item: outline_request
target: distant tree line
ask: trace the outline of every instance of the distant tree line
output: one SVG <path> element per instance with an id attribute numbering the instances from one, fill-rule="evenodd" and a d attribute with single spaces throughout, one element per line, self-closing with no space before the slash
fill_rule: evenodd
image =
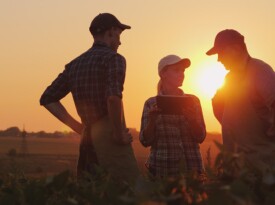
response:
<path id="1" fill-rule="evenodd" d="M 43 131 L 39 131 L 37 132 L 27 132 L 27 137 L 38 137 L 49 138 L 53 138 L 72 137 L 78 137 L 80 136 L 76 133 L 71 131 L 67 132 L 68 131 L 63 132 L 59 131 L 56 131 L 52 133 L 47 132 Z M 0 137 L 21 137 L 22 135 L 23 130 L 21 130 L 17 127 L 14 126 L 14 127 L 7 128 L 6 130 L 0 130 Z M 136 129 L 130 128 L 130 130 L 134 137 L 138 136 L 139 133 L 138 132 Z"/>
<path id="2" fill-rule="evenodd" d="M 21 134 L 21 130 L 17 127 L 10 127 L 3 131 L 1 129 L 0 134 L 0 136 L 20 136 Z"/>
<path id="3" fill-rule="evenodd" d="M 50 133 L 43 131 L 39 131 L 37 132 L 27 132 L 27 137 L 48 137 L 53 138 L 70 137 L 75 137 L 79 136 L 77 133 L 73 132 L 64 132 L 56 131 L 52 133 Z M 0 137 L 21 137 L 22 135 L 23 130 L 21 130 L 17 127 L 11 127 L 4 130 L 0 130 Z"/>

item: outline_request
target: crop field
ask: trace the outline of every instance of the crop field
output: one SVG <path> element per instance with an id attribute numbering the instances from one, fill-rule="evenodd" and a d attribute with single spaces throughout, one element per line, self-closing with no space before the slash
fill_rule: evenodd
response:
<path id="1" fill-rule="evenodd" d="M 55 174 L 65 170 L 72 170 L 75 174 L 78 157 L 79 138 L 40 138 L 32 137 L 28 138 L 23 142 L 21 138 L 15 137 L 0 137 L 0 174 L 3 173 L 21 171 L 27 176 L 40 177 Z M 151 148 L 144 148 L 140 143 L 137 136 L 134 136 L 134 140 L 132 144 L 139 167 L 142 173 L 146 170 L 144 164 Z M 211 156 L 213 161 L 218 151 L 213 142 L 213 138 L 220 142 L 220 135 L 208 135 L 204 143 L 201 144 L 201 152 L 205 160 L 207 150 L 210 148 Z"/>
<path id="2" fill-rule="evenodd" d="M 78 154 L 79 138 L 54 138 L 42 138 L 30 137 L 23 141 L 22 139 L 14 137 L 0 137 L 0 204 L 17 205 L 33 204 L 52 205 L 71 204 L 104 205 L 108 204 L 113 205 L 164 205 L 173 204 L 177 205 L 186 204 L 220 205 L 222 200 L 223 205 L 274 205 L 275 197 L 275 173 L 271 166 L 267 169 L 263 170 L 258 161 L 253 161 L 253 164 L 245 162 L 250 162 L 249 155 L 226 153 L 220 153 L 214 142 L 214 141 L 221 142 L 221 136 L 218 134 L 208 134 L 206 139 L 201 145 L 201 151 L 205 164 L 209 165 L 209 159 L 212 166 L 207 166 L 206 175 L 186 174 L 177 177 L 157 180 L 151 180 L 148 175 L 138 178 L 134 186 L 112 178 L 108 174 L 101 170 L 95 175 L 89 175 L 84 181 L 76 180 L 76 166 L 78 158 Z M 135 154 L 140 169 L 143 174 L 146 170 L 144 164 L 149 152 L 149 148 L 143 148 L 136 135 L 134 137 L 133 146 Z M 214 165 L 216 156 L 219 156 L 218 166 Z"/>

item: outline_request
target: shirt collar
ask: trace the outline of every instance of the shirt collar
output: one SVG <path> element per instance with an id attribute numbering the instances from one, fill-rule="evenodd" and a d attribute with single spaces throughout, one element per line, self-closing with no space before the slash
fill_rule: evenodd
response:
<path id="1" fill-rule="evenodd" d="M 109 48 L 109 46 L 104 42 L 100 41 L 96 41 L 94 42 L 92 47 L 104 47 Z"/>
<path id="2" fill-rule="evenodd" d="M 183 90 L 179 88 L 176 90 L 176 96 L 181 96 L 185 94 Z M 161 90 L 159 94 L 160 95 L 165 95 L 162 90 Z"/>

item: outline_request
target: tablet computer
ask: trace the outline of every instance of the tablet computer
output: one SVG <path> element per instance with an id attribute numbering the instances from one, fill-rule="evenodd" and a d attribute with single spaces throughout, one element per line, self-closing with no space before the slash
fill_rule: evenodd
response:
<path id="1" fill-rule="evenodd" d="M 192 108 L 194 105 L 194 98 L 189 96 L 166 96 L 160 95 L 156 97 L 157 108 L 161 109 L 161 114 L 179 115 L 183 114 L 184 107 L 185 108 L 193 109 Z"/>

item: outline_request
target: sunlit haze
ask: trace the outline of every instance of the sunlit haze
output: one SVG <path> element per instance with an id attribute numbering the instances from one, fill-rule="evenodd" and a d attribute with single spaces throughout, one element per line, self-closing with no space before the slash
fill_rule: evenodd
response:
<path id="1" fill-rule="evenodd" d="M 275 1 L 237 0 L 182 1 L 136 0 L 129 1 L 121 0 L 112 1 L 92 0 L 86 1 L 82 0 L 76 1 L 71 0 L 45 1 L 28 0 L 22 1 L 9 0 L 1 2 L 0 13 L 1 34 L 0 69 L 1 67 L 0 84 L 1 99 L 0 104 L 0 131 L 12 126 L 22 128 L 24 124 L 27 131 L 59 131 L 70 130 L 55 118 L 45 109 L 39 105 L 39 97 L 45 89 L 59 73 L 63 71 L 63 66 L 92 46 L 93 40 L 88 29 L 92 19 L 101 12 L 113 13 L 121 22 L 132 26 L 131 30 L 124 31 L 121 36 L 121 45 L 117 51 L 127 59 L 127 70 L 123 96 L 127 125 L 139 130 L 143 106 L 146 99 L 155 95 L 158 80 L 157 67 L 159 59 L 169 54 L 174 54 L 191 59 L 191 66 L 186 70 L 184 82 L 182 88 L 185 92 L 197 95 L 201 102 L 206 125 L 208 131 L 220 132 L 220 125 L 214 117 L 211 105 L 211 99 L 217 88 L 222 85 L 226 71 L 221 64 L 217 62 L 217 56 L 208 56 L 204 53 L 213 46 L 215 35 L 220 31 L 227 28 L 234 28 L 244 35 L 249 52 L 252 56 L 263 60 L 275 68 L 275 44 L 274 40 L 275 32 Z M 78 118 L 71 95 L 67 95 L 62 101 L 72 115 L 77 119 Z"/>
<path id="2" fill-rule="evenodd" d="M 202 97 L 211 98 L 213 97 L 217 89 L 221 87 L 222 86 L 224 82 L 224 78 L 227 72 L 224 68 L 222 64 L 215 63 L 211 63 L 208 61 L 206 62 L 202 62 L 201 66 L 199 68 L 199 73 L 195 74 L 194 80 L 197 86 L 198 91 L 199 90 Z"/>

